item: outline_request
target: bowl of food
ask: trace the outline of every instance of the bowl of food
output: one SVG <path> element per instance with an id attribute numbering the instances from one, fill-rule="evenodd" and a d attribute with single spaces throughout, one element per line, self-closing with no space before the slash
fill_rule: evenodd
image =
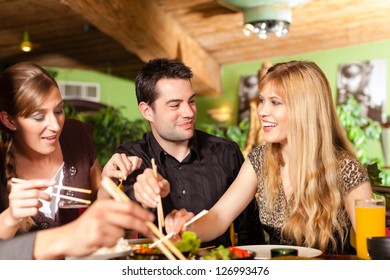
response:
<path id="1" fill-rule="evenodd" d="M 390 236 L 385 236 L 381 237 L 368 237 L 367 240 L 367 247 L 369 255 L 372 260 L 390 260 Z"/>

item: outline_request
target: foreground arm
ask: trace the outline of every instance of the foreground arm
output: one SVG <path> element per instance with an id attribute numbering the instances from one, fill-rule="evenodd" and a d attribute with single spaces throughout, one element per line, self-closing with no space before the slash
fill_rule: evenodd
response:
<path id="1" fill-rule="evenodd" d="M 33 256 L 33 252 L 36 232 L 32 232 L 32 233 L 21 235 L 11 239 L 5 240 L 0 240 L 0 260 L 31 260 Z"/>
<path id="2" fill-rule="evenodd" d="M 60 259 L 66 256 L 73 256 L 78 257 L 88 255 L 92 253 L 100 247 L 110 247 L 114 246 L 119 238 L 123 237 L 126 229 L 133 229 L 140 232 L 146 236 L 150 235 L 149 228 L 145 225 L 145 221 L 152 221 L 154 218 L 153 214 L 132 202 L 120 202 L 112 200 L 102 200 L 96 202 L 87 209 L 85 213 L 76 220 L 66 225 L 52 229 L 39 231 L 36 236 L 33 258 L 38 259 Z"/>
<path id="3" fill-rule="evenodd" d="M 257 177 L 248 158 L 244 163 L 236 179 L 235 180 L 225 193 L 207 214 L 192 224 L 187 228 L 183 227 L 185 222 L 193 217 L 186 210 L 182 209 L 178 211 L 174 211 L 166 217 L 166 228 L 168 232 L 173 232 L 177 233 L 188 229 L 196 232 L 198 236 L 203 242 L 212 240 L 224 233 L 237 216 L 241 213 L 254 197 L 257 185 Z"/>

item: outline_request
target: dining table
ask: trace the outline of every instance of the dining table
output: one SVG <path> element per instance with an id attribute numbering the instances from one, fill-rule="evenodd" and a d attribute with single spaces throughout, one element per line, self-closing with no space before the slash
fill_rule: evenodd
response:
<path id="1" fill-rule="evenodd" d="M 363 260 L 356 255 L 351 255 L 333 254 L 325 254 L 320 256 L 312 258 L 302 257 L 290 257 L 292 256 L 282 257 L 272 258 L 269 260 Z M 125 259 L 130 260 L 134 259 L 133 257 L 129 256 L 125 257 L 121 257 L 116 259 Z M 257 258 L 253 259 L 256 260 L 256 259 Z"/>
<path id="2" fill-rule="evenodd" d="M 326 254 L 319 256 L 318 259 L 323 260 L 363 260 L 356 255 L 351 255 L 333 254 Z"/>
<path id="3" fill-rule="evenodd" d="M 258 257 L 254 256 L 254 260 L 263 260 L 267 259 L 274 260 L 361 260 L 357 255 L 347 254 L 323 254 L 318 250 L 307 248 L 301 247 L 297 247 L 300 252 L 300 256 L 282 256 L 274 258 L 264 256 L 264 251 L 277 245 L 254 245 L 253 248 L 261 248 L 260 253 L 258 250 Z M 88 256 L 82 259 L 89 259 L 132 260 L 153 260 L 166 259 L 164 255 L 156 256 L 152 257 L 148 256 L 143 257 L 142 255 L 137 254 L 137 250 L 144 244 L 150 244 L 151 240 L 144 238 L 142 239 L 132 239 L 122 240 L 122 242 L 128 242 L 130 248 L 120 250 L 116 252 L 114 251 L 108 251 L 102 254 L 95 254 Z M 210 251 L 215 248 L 206 248 L 201 251 Z M 318 253 L 309 251 L 304 251 L 307 250 L 318 251 Z M 194 257 L 191 259 L 200 259 L 195 257 Z M 245 249 L 246 245 L 241 248 Z M 249 244 L 248 248 L 252 247 Z M 236 247 L 240 249 L 240 246 Z M 292 247 L 290 246 L 284 246 L 287 247 Z"/>

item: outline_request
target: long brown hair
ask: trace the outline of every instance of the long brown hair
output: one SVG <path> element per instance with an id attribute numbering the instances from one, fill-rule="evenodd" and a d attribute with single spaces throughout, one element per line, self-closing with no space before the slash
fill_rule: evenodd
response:
<path id="1" fill-rule="evenodd" d="M 287 240 L 294 239 L 298 245 L 302 245 L 310 247 L 314 246 L 324 250 L 330 245 L 335 249 L 337 240 L 345 241 L 347 229 L 338 220 L 338 212 L 343 203 L 338 186 L 338 156 L 340 152 L 346 152 L 354 156 L 354 151 L 337 116 L 328 80 L 322 70 L 314 62 L 298 61 L 292 61 L 285 63 L 279 63 L 270 68 L 267 73 L 259 82 L 260 93 L 265 85 L 271 85 L 273 90 L 283 99 L 287 107 L 289 118 L 287 140 L 289 147 L 289 162 L 295 164 L 289 164 L 289 178 L 294 192 L 293 196 L 294 204 L 282 230 L 282 238 Z M 265 179 L 265 189 L 271 208 L 275 201 L 281 181 L 280 167 L 284 165 L 279 144 L 266 143 L 265 164 L 262 171 Z"/>
<path id="2" fill-rule="evenodd" d="M 57 83 L 45 69 L 35 63 L 29 62 L 21 62 L 9 67 L 0 74 L 0 112 L 4 111 L 13 117 L 27 117 L 34 113 L 38 107 L 47 97 L 47 92 L 54 87 L 58 87 Z M 14 132 L 0 122 L 0 128 L 2 131 L 2 138 L 4 145 L 5 153 L 4 168 L 4 180 L 1 184 L 7 184 L 7 191 L 10 192 L 11 184 L 10 179 L 17 176 L 15 165 L 14 146 Z M 24 232 L 34 224 L 31 218 L 20 228 Z"/>

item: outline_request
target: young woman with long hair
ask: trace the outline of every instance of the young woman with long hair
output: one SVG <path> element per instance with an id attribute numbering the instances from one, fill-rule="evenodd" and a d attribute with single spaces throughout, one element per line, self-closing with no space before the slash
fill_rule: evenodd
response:
<path id="1" fill-rule="evenodd" d="M 338 253 L 349 254 L 355 252 L 349 241 L 350 230 L 355 227 L 354 199 L 373 198 L 368 175 L 363 167 L 356 158 L 353 147 L 347 138 L 337 116 L 329 84 L 324 73 L 314 62 L 292 61 L 274 65 L 259 82 L 259 98 L 258 115 L 262 125 L 266 144 L 254 148 L 249 154 L 236 179 L 222 198 L 210 209 L 209 213 L 188 227 L 196 232 L 202 241 L 211 239 L 224 231 L 257 193 L 258 208 L 261 224 L 270 237 L 270 244 L 288 244 L 316 248 L 328 253 Z M 176 233 L 186 229 L 183 225 L 194 215 L 182 209 L 174 211 L 166 217 L 166 229 Z M 155 201 L 158 194 L 169 190 L 169 182 L 152 183 L 148 182 L 145 186 L 145 201 Z M 138 178 L 142 185 L 146 177 L 153 177 L 152 171 L 143 173 L 144 178 Z"/>

